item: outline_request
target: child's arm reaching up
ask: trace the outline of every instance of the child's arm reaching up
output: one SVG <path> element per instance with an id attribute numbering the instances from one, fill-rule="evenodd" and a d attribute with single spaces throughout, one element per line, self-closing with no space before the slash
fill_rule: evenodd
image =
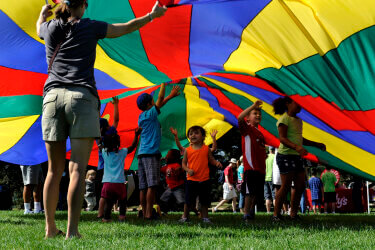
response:
<path id="1" fill-rule="evenodd" d="M 213 141 L 212 146 L 210 150 L 212 151 L 210 152 L 215 152 L 217 148 L 217 145 L 216 136 L 218 132 L 218 131 L 214 129 L 213 131 L 212 129 L 211 136 Z"/>
<path id="2" fill-rule="evenodd" d="M 112 126 L 116 128 L 118 127 L 119 119 L 119 107 L 118 109 L 119 100 L 117 96 L 116 96 L 111 99 L 114 99 L 110 102 L 114 105 L 114 121 Z"/>
<path id="3" fill-rule="evenodd" d="M 178 137 L 178 133 L 176 129 L 172 127 L 170 127 L 170 130 L 171 132 L 174 136 L 175 141 L 176 145 L 180 151 L 180 152 L 184 152 L 185 150 L 185 149 L 181 144 Z"/>
<path id="4" fill-rule="evenodd" d="M 250 112 L 254 109 L 258 108 L 262 105 L 262 101 L 258 100 L 257 101 L 252 104 L 252 105 L 241 112 L 238 116 L 238 118 L 237 116 L 239 122 L 244 122 L 244 119 L 249 113 Z"/>
<path id="5" fill-rule="evenodd" d="M 193 170 L 188 168 L 187 165 L 188 160 L 187 157 L 187 152 L 185 149 L 184 156 L 182 162 L 182 169 L 186 171 L 189 175 L 189 176 L 193 176 L 194 175 L 194 171 Z"/>
<path id="6" fill-rule="evenodd" d="M 214 159 L 214 158 L 210 150 L 208 152 L 208 156 L 209 164 L 216 166 L 218 168 L 223 168 L 222 164 L 218 161 Z"/>
<path id="7" fill-rule="evenodd" d="M 155 104 L 156 107 L 160 110 L 160 109 L 163 105 L 163 101 L 165 96 L 165 83 L 162 83 L 160 89 L 158 96 L 158 98 Z"/>
<path id="8" fill-rule="evenodd" d="M 128 146 L 128 154 L 132 152 L 136 147 L 138 142 L 138 138 L 142 130 L 142 128 L 137 128 L 135 131 L 135 136 L 133 140 L 132 144 L 129 148 Z"/>
<path id="9" fill-rule="evenodd" d="M 180 93 L 181 88 L 178 86 L 173 86 L 171 93 L 165 98 L 164 97 L 160 108 L 164 106 L 169 100 L 179 95 Z M 165 94 L 165 89 L 164 92 Z"/>

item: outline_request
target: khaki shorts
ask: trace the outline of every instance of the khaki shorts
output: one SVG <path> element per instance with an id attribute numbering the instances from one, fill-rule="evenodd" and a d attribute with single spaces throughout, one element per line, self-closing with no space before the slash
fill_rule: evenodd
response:
<path id="1" fill-rule="evenodd" d="M 90 90 L 84 87 L 71 87 L 67 88 L 54 88 L 49 91 L 44 98 L 43 104 L 42 128 L 44 141 L 59 141 L 66 140 L 68 136 L 71 138 L 96 138 L 100 137 L 100 128 L 99 119 L 100 117 L 98 108 L 99 102 L 98 98 L 93 95 Z"/>
<path id="2" fill-rule="evenodd" d="M 39 164 L 37 165 L 22 165 L 20 166 L 22 174 L 23 180 L 24 185 L 37 185 L 44 182 L 44 180 L 41 165 Z"/>

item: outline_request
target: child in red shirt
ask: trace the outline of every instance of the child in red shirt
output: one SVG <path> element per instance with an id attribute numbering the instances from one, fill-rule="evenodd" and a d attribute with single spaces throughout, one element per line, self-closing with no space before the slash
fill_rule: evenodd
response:
<path id="1" fill-rule="evenodd" d="M 254 219 L 254 213 L 249 212 L 254 210 L 256 200 L 263 196 L 265 176 L 265 171 L 266 167 L 265 162 L 266 158 L 265 141 L 263 134 L 258 130 L 258 126 L 261 121 L 261 101 L 257 100 L 255 103 L 239 114 L 238 118 L 238 122 L 242 140 L 243 163 L 245 172 L 244 173 L 244 180 L 241 187 L 241 192 L 245 197 L 244 213 L 243 221 L 248 221 Z"/>
<path id="2" fill-rule="evenodd" d="M 165 156 L 167 166 L 161 167 L 161 171 L 165 176 L 168 187 L 165 191 L 160 198 L 161 204 L 161 210 L 166 213 L 170 210 L 168 205 L 172 198 L 174 197 L 178 205 L 182 205 L 185 201 L 184 186 L 184 179 L 185 181 L 184 174 L 185 174 L 181 166 L 180 161 L 180 151 L 176 149 L 172 149 L 168 151 L 166 158 Z"/>

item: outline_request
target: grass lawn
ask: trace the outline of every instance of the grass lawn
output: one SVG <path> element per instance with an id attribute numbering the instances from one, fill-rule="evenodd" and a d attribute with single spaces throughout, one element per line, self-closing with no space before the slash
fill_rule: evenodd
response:
<path id="1" fill-rule="evenodd" d="M 346 248 L 359 249 L 373 249 L 375 245 L 375 216 L 350 214 L 342 215 L 310 215 L 302 216 L 302 222 L 285 221 L 276 225 L 270 221 L 270 216 L 263 213 L 257 214 L 256 220 L 248 224 L 242 223 L 240 214 L 224 213 L 209 214 L 214 224 L 210 225 L 202 224 L 198 218 L 192 215 L 192 222 L 183 225 L 176 222 L 182 213 L 169 214 L 160 221 L 146 222 L 137 218 L 134 212 L 128 213 L 127 222 L 123 223 L 114 222 L 106 224 L 97 221 L 95 212 L 83 212 L 81 218 L 80 231 L 84 238 L 66 241 L 62 236 L 44 241 L 44 215 L 23 215 L 23 211 L 0 211 L 0 249 L 41 248 L 79 248 L 92 249 L 96 248 L 105 249 L 135 249 L 140 248 L 144 249 L 179 248 L 200 249 L 205 248 L 218 249 L 247 249 L 251 248 L 270 249 L 304 248 L 341 249 Z M 58 212 L 56 216 L 58 228 L 66 231 L 66 224 L 67 212 Z M 118 217 L 113 215 L 114 219 Z"/>

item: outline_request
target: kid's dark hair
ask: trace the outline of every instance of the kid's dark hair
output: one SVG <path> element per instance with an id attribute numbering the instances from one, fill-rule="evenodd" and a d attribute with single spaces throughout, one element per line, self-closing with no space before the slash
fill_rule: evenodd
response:
<path id="1" fill-rule="evenodd" d="M 200 131 L 204 139 L 206 136 L 206 132 L 203 127 L 199 126 L 193 126 L 189 128 L 187 132 L 187 137 L 189 137 L 190 131 Z"/>
<path id="2" fill-rule="evenodd" d="M 317 176 L 318 170 L 315 168 L 313 168 L 312 171 L 312 175 Z"/>
<path id="3" fill-rule="evenodd" d="M 120 137 L 117 133 L 116 129 L 115 129 L 111 127 L 107 132 L 103 138 L 103 148 L 105 148 L 107 152 L 107 153 L 112 152 L 118 152 L 120 145 Z"/>
<path id="4" fill-rule="evenodd" d="M 68 22 L 68 19 L 71 15 L 70 9 L 75 9 L 81 6 L 85 3 L 87 7 L 87 0 L 63 0 L 59 5 L 55 11 L 56 20 L 57 19 L 61 19 L 64 23 Z"/>
<path id="5" fill-rule="evenodd" d="M 175 149 L 170 149 L 172 150 L 169 150 L 165 158 L 167 164 L 178 163 L 180 162 L 181 154 L 179 150 Z"/>
<path id="6" fill-rule="evenodd" d="M 290 97 L 286 96 L 285 97 L 281 97 L 276 99 L 272 102 L 272 105 L 274 109 L 274 113 L 277 114 L 284 114 L 287 110 L 287 104 L 292 102 L 292 99 Z"/>

